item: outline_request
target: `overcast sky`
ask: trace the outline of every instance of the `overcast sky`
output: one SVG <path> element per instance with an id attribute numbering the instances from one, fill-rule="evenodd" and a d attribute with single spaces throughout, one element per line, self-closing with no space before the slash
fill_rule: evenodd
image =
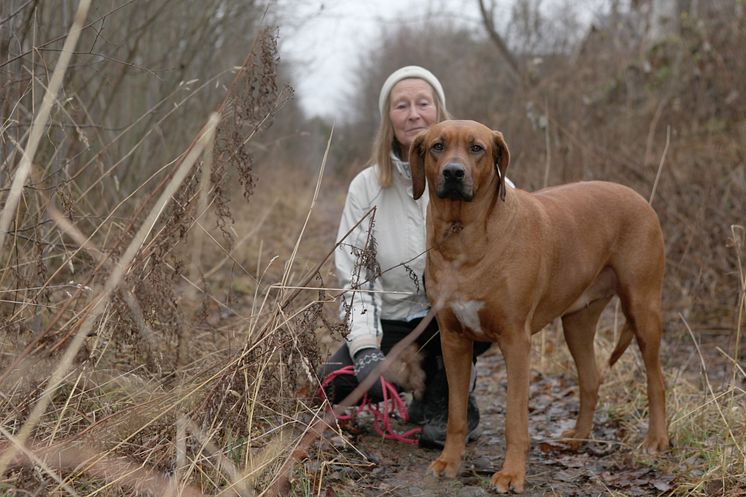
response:
<path id="1" fill-rule="evenodd" d="M 426 18 L 435 18 L 474 27 L 481 32 L 483 28 L 480 20 L 477 0 L 278 0 L 275 7 L 280 18 L 280 49 L 283 59 L 291 62 L 294 69 L 293 75 L 297 98 L 307 113 L 332 118 L 339 118 L 348 113 L 343 107 L 345 101 L 341 96 L 354 90 L 352 84 L 354 80 L 350 75 L 358 66 L 358 60 L 368 52 L 367 47 L 374 43 L 382 25 L 422 23 Z M 571 3 L 579 16 L 589 21 L 607 0 L 578 0 Z M 514 0 L 498 0 L 496 20 L 509 18 L 511 6 Z M 542 0 L 541 4 L 546 10 L 563 4 L 563 0 Z"/>
<path id="2" fill-rule="evenodd" d="M 344 102 L 340 95 L 354 90 L 350 73 L 356 69 L 359 60 L 367 51 L 367 47 L 374 43 L 382 24 L 409 23 L 420 23 L 427 15 L 446 16 L 459 23 L 478 22 L 478 0 L 457 1 L 449 0 L 434 1 L 430 0 L 311 0 L 299 5 L 288 4 L 282 16 L 286 21 L 281 24 L 280 32 L 281 56 L 292 63 L 295 69 L 294 84 L 300 103 L 308 113 L 330 117 L 347 112 L 339 108 Z M 453 4 L 459 5 L 461 9 L 455 9 Z"/>

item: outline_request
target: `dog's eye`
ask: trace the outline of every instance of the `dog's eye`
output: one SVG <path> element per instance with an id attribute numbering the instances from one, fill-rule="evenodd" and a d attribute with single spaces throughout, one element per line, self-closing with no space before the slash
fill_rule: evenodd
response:
<path id="1" fill-rule="evenodd" d="M 484 150 L 482 146 L 477 144 L 472 144 L 470 147 L 470 151 L 474 153 L 478 153 Z"/>
<path id="2" fill-rule="evenodd" d="M 444 146 L 443 143 L 439 142 L 436 142 L 438 143 L 434 143 L 431 147 L 431 151 L 432 150 L 436 152 L 440 152 L 444 150 Z"/>

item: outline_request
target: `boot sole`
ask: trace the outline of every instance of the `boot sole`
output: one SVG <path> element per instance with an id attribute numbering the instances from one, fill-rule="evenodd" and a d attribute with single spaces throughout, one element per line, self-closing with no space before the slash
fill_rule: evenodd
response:
<path id="1" fill-rule="evenodd" d="M 419 441 L 418 446 L 422 448 L 442 449 L 445 444 L 445 440 L 442 441 L 438 440 L 433 440 L 420 438 Z M 481 434 L 481 429 L 479 426 L 468 434 L 466 442 L 467 444 L 472 442 L 479 438 Z"/>

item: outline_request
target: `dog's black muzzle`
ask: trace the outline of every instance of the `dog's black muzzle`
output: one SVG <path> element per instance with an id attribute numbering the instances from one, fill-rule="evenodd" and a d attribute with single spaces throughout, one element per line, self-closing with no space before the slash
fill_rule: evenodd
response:
<path id="1" fill-rule="evenodd" d="M 443 168 L 442 173 L 438 187 L 437 194 L 439 198 L 470 201 L 473 197 L 471 181 L 467 176 L 465 167 L 459 163 L 449 163 Z"/>

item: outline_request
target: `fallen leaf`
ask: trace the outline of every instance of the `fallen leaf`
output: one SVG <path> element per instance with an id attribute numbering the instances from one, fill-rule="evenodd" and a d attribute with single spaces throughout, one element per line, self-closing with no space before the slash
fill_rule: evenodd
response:
<path id="1" fill-rule="evenodd" d="M 568 470 L 562 470 L 554 474 L 555 479 L 565 482 L 577 482 L 580 477 L 581 479 L 584 475 L 578 470 L 566 469 Z"/>
<path id="2" fill-rule="evenodd" d="M 656 480 L 652 482 L 653 487 L 662 492 L 665 492 L 670 490 L 674 487 L 669 482 L 661 480 Z"/>

